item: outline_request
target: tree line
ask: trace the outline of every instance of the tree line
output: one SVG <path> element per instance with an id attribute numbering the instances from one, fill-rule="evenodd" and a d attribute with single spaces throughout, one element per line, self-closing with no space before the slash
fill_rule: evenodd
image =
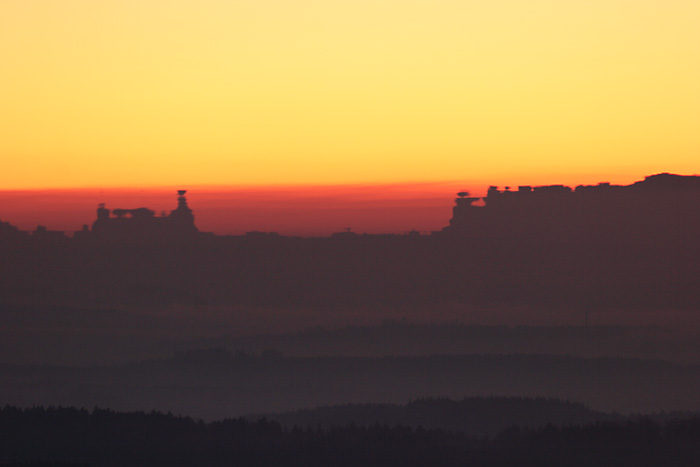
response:
<path id="1" fill-rule="evenodd" d="M 105 409 L 49 408 L 37 407 L 25 409 L 7 406 L 0 410 L 0 465 L 9 466 L 190 465 L 284 466 L 288 465 L 333 466 L 399 466 L 601 465 L 635 466 L 642 465 L 697 465 L 700 461 L 700 417 L 661 421 L 643 418 L 556 427 L 552 425 L 536 428 L 512 426 L 491 437 L 477 437 L 458 432 L 401 425 L 363 425 L 286 427 L 264 418 L 256 420 L 230 419 L 208 423 L 170 414 L 137 412 L 121 413 Z"/>

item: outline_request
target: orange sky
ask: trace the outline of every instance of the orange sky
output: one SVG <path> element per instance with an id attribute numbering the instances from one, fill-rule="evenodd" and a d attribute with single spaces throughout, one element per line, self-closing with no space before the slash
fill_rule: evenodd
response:
<path id="1" fill-rule="evenodd" d="M 440 184 L 399 184 L 391 185 L 318 186 L 311 189 L 300 187 L 258 187 L 254 188 L 196 187 L 188 191 L 188 203 L 194 212 L 196 224 L 201 231 L 239 235 L 249 231 L 274 231 L 282 234 L 307 236 L 326 235 L 349 228 L 358 233 L 401 233 L 414 229 L 425 232 L 442 229 L 451 218 L 452 200 L 460 185 Z M 10 222 L 23 230 L 34 230 L 39 223 L 53 230 L 63 230 L 71 233 L 94 221 L 97 203 L 104 202 L 109 209 L 147 207 L 159 212 L 170 212 L 177 204 L 174 188 L 141 190 L 127 189 L 111 189 L 101 190 L 77 189 L 5 191 L 0 193 L 5 213 L 1 220 Z"/>
<path id="2" fill-rule="evenodd" d="M 448 0 L 197 0 L 2 0 L 0 10 L 0 190 L 88 189 L 87 193 L 121 187 L 139 191 L 159 187 L 292 187 L 300 193 L 323 186 L 355 187 L 372 185 L 381 200 L 386 186 L 422 186 L 427 182 L 483 190 L 486 185 L 613 183 L 630 183 L 657 172 L 700 173 L 700 3 L 696 0 L 504 0 L 482 1 Z M 0 199 L 0 219 L 13 219 L 12 211 Z M 361 194 L 343 195 L 348 204 Z"/>
<path id="3" fill-rule="evenodd" d="M 127 188 L 83 189 L 11 190 L 0 191 L 2 203 L 2 221 L 7 221 L 23 230 L 32 231 L 39 225 L 70 234 L 95 220 L 95 209 L 99 203 L 105 203 L 108 209 L 147 207 L 158 212 L 169 212 L 176 207 L 176 189 L 188 188 L 188 203 L 194 212 L 196 224 L 201 231 L 237 235 L 252 231 L 277 232 L 284 235 L 323 236 L 349 228 L 358 233 L 404 233 L 410 230 L 417 230 L 424 234 L 441 229 L 448 225 L 456 192 L 467 190 L 475 196 L 485 196 L 488 187 L 474 182 L 452 182 L 422 183 L 347 185 L 225 187 L 219 186 L 171 187 L 141 189 Z M 612 179 L 592 178 L 581 182 L 592 184 Z M 512 187 L 529 182 L 512 180 Z M 627 184 L 638 180 L 632 179 L 621 182 Z M 619 184 L 621 176 L 613 181 Z"/>

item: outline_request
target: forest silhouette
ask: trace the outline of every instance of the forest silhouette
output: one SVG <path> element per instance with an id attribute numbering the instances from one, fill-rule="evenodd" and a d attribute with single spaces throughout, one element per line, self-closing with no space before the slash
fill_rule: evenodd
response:
<path id="1" fill-rule="evenodd" d="M 288 428 L 269 420 L 228 419 L 206 424 L 170 414 L 134 412 L 122 413 L 101 409 L 42 408 L 22 409 L 7 406 L 0 410 L 0 433 L 3 443 L 0 459 L 5 465 L 247 465 L 255 466 L 316 465 L 422 466 L 437 465 L 601 465 L 614 459 L 616 465 L 628 466 L 649 465 L 695 465 L 700 449 L 696 441 L 700 431 L 700 418 L 658 421 L 646 418 L 534 428 L 512 426 L 491 437 L 473 437 L 461 432 L 383 424 L 333 426 L 325 429 L 299 426 Z"/>

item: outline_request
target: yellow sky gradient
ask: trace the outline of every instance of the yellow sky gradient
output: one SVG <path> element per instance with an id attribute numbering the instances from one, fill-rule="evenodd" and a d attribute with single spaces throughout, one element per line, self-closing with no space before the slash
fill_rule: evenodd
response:
<path id="1" fill-rule="evenodd" d="M 475 183 L 522 184 L 611 181 L 625 184 L 661 170 L 691 175 L 700 171 L 700 1 L 694 0 L 105 0 L 1 0 L 0 9 L 0 189 L 125 186 L 392 183 L 466 180 Z"/>

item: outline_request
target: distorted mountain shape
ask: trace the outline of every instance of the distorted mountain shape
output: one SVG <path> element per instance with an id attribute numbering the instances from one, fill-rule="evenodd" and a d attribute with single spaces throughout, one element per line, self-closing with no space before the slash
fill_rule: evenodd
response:
<path id="1" fill-rule="evenodd" d="M 179 192 L 177 209 L 159 217 L 146 208 L 109 210 L 99 206 L 97 220 L 72 238 L 40 228 L 30 235 L 3 223 L 0 236 L 0 290 L 6 303 L 41 303 L 140 308 L 167 308 L 177 304 L 195 307 L 232 306 L 325 308 L 455 303 L 492 306 L 522 306 L 576 309 L 582 315 L 609 309 L 697 309 L 700 305 L 700 241 L 700 177 L 659 174 L 628 186 L 601 185 L 570 188 L 561 186 L 521 187 L 517 191 L 490 189 L 482 207 L 472 204 L 476 200 L 461 192 L 448 227 L 431 235 L 360 235 L 348 231 L 329 237 L 301 238 L 254 232 L 241 236 L 220 236 L 198 232 L 183 192 Z"/>

